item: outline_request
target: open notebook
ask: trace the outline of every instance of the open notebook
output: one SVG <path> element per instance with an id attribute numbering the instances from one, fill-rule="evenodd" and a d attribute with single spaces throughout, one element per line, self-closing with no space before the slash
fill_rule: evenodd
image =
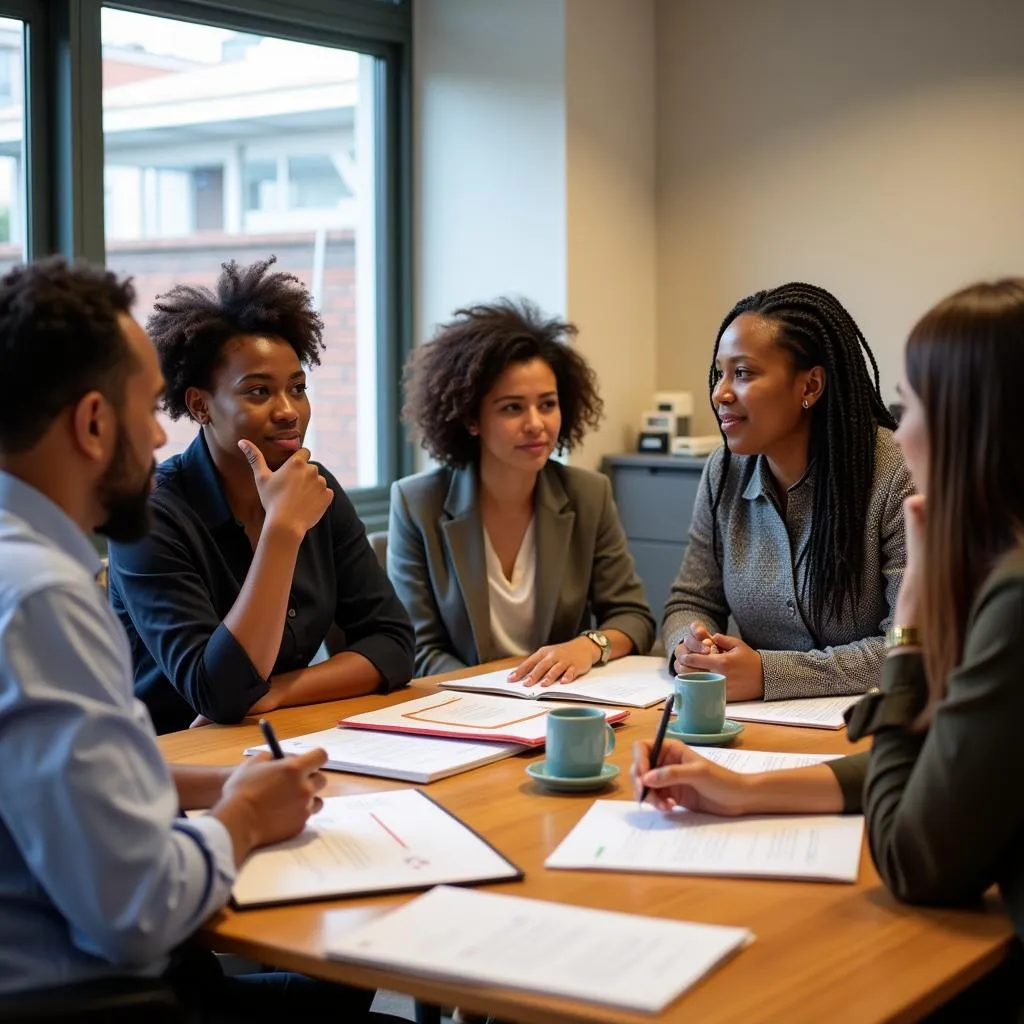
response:
<path id="1" fill-rule="evenodd" d="M 239 869 L 232 892 L 233 904 L 240 909 L 366 894 L 424 889 L 439 883 L 464 884 L 518 880 L 523 873 L 469 827 L 420 791 L 413 789 L 398 790 L 325 798 L 323 809 L 309 820 L 305 829 L 293 839 L 254 851 Z"/>
<path id="2" fill-rule="evenodd" d="M 546 687 L 535 686 L 527 687 L 520 682 L 508 681 L 509 668 L 442 683 L 443 688 L 455 690 L 490 693 L 529 699 L 543 699 L 559 701 L 578 701 L 641 708 L 662 704 L 673 692 L 673 678 L 668 671 L 666 660 L 662 658 L 636 655 L 625 657 L 593 669 L 577 682 Z"/>
<path id="3" fill-rule="evenodd" d="M 390 731 L 539 747 L 545 743 L 547 714 L 553 707 L 566 705 L 547 704 L 540 706 L 535 702 L 524 702 L 518 699 L 471 693 L 439 692 L 419 698 L 342 719 L 339 724 L 345 727 L 384 731 Z M 609 709 L 604 712 L 608 722 L 614 724 L 626 718 L 630 712 L 623 709 Z"/>
<path id="4" fill-rule="evenodd" d="M 284 754 L 299 754 L 318 747 L 327 751 L 328 759 L 325 767 L 330 770 L 383 777 L 416 783 L 425 784 L 517 754 L 527 748 L 520 744 L 486 742 L 334 727 L 329 729 L 279 741 Z M 268 749 L 265 744 L 245 749 L 247 755 Z"/>
<path id="5" fill-rule="evenodd" d="M 458 982 L 460 986 L 500 986 L 655 1014 L 754 939 L 748 929 L 694 923 L 585 908 L 496 893 L 452 889 L 442 885 L 391 912 L 353 930 L 329 915 L 325 922 L 325 950 L 328 957 Z"/>

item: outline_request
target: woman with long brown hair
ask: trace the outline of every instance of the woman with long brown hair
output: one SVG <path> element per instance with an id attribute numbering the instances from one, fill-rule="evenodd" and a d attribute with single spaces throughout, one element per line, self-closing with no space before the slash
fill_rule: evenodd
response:
<path id="1" fill-rule="evenodd" d="M 850 737 L 874 736 L 871 752 L 804 769 L 740 776 L 712 764 L 680 743 L 665 743 L 658 766 L 651 768 L 649 744 L 638 744 L 633 769 L 635 785 L 650 787 L 652 803 L 665 810 L 677 805 L 724 815 L 771 812 L 861 812 L 866 815 L 871 851 L 879 873 L 897 898 L 914 903 L 957 903 L 975 899 L 994 883 L 1001 888 L 1018 936 L 1024 935 L 1024 789 L 1009 782 L 1019 776 L 1019 744 L 1024 711 L 1024 459 L 1019 411 L 1024 365 L 1024 278 L 972 285 L 942 301 L 922 318 L 909 335 L 900 394 L 906 409 L 896 435 L 920 493 L 904 501 L 908 561 L 887 638 L 881 690 L 858 703 L 847 716 Z"/>

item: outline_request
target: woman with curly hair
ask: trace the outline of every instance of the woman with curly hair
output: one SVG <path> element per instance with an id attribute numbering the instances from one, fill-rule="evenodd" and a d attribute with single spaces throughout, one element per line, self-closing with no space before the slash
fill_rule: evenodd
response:
<path id="1" fill-rule="evenodd" d="M 110 546 L 110 596 L 131 641 L 137 695 L 147 704 L 158 733 L 184 728 L 198 718 L 226 724 L 280 707 L 392 690 L 407 683 L 412 673 L 413 635 L 406 613 L 367 542 L 363 526 L 338 481 L 301 446 L 311 416 L 304 369 L 320 364 L 323 324 L 302 284 L 292 275 L 271 271 L 273 257 L 244 268 L 226 263 L 213 291 L 179 284 L 158 299 L 147 326 L 157 349 L 166 383 L 164 406 L 173 420 L 188 415 L 201 429 L 187 450 L 159 465 L 150 506 L 153 522 L 149 536 L 138 544 Z M 344 649 L 316 665 L 310 665 L 332 625 L 344 633 Z"/>
<path id="2" fill-rule="evenodd" d="M 593 372 L 570 344 L 576 327 L 556 319 L 545 319 L 533 304 L 502 300 L 457 311 L 431 342 L 415 351 L 408 368 L 405 416 L 440 467 L 397 482 L 392 487 L 388 550 L 388 572 L 412 618 L 416 633 L 416 673 L 442 672 L 510 655 L 523 659 L 509 677 L 527 685 L 569 683 L 610 659 L 649 650 L 655 626 L 604 476 L 550 460 L 553 453 L 572 450 L 603 415 Z"/>

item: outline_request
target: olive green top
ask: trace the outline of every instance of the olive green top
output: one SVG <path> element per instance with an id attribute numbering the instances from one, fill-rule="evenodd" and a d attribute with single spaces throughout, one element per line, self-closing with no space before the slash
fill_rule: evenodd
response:
<path id="1" fill-rule="evenodd" d="M 925 733 L 913 733 L 906 728 L 927 702 L 927 683 L 923 659 L 919 654 L 890 655 L 884 662 L 881 691 L 866 697 L 847 712 L 850 739 L 873 735 L 872 751 L 830 762 L 842 789 L 845 811 L 865 813 L 873 861 L 887 886 L 900 901 L 929 904 L 964 903 L 978 899 L 993 883 L 999 886 L 1019 937 L 1024 936 L 1024 772 L 1020 752 L 1024 743 L 1024 548 L 1023 544 L 1004 556 L 982 587 L 969 618 L 962 662 L 949 676 L 947 692 Z"/>

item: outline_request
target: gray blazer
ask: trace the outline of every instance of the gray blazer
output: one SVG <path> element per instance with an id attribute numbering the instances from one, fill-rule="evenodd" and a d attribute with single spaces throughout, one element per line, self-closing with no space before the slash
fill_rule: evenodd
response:
<path id="1" fill-rule="evenodd" d="M 788 492 L 784 519 L 774 499 L 770 471 L 763 456 L 733 456 L 719 508 L 718 560 L 712 550 L 711 496 L 716 492 L 722 465 L 722 448 L 711 454 L 704 470 L 694 509 L 688 547 L 665 609 L 662 631 L 669 660 L 693 620 L 703 621 L 711 632 L 725 632 L 731 614 L 743 640 L 762 655 L 765 700 L 865 692 L 879 683 L 884 642 L 906 563 L 902 502 L 914 489 L 901 452 L 890 430 L 878 427 L 874 469 L 864 526 L 864 548 L 859 597 L 853 610 L 845 607 L 839 621 L 830 619 L 816 638 L 808 623 L 808 611 L 803 602 L 808 567 L 806 553 L 813 522 L 813 466 Z"/>
<path id="2" fill-rule="evenodd" d="M 415 672 L 421 676 L 482 663 L 499 656 L 492 644 L 482 520 L 477 499 L 476 468 L 456 469 L 441 466 L 392 484 L 387 559 L 388 574 L 413 623 L 416 637 Z M 655 622 L 646 602 L 614 503 L 609 480 L 603 475 L 549 461 L 540 474 L 535 492 L 535 522 L 537 553 L 534 647 L 570 640 L 586 628 L 618 629 L 630 637 L 637 653 L 647 653 L 655 636 Z"/>

